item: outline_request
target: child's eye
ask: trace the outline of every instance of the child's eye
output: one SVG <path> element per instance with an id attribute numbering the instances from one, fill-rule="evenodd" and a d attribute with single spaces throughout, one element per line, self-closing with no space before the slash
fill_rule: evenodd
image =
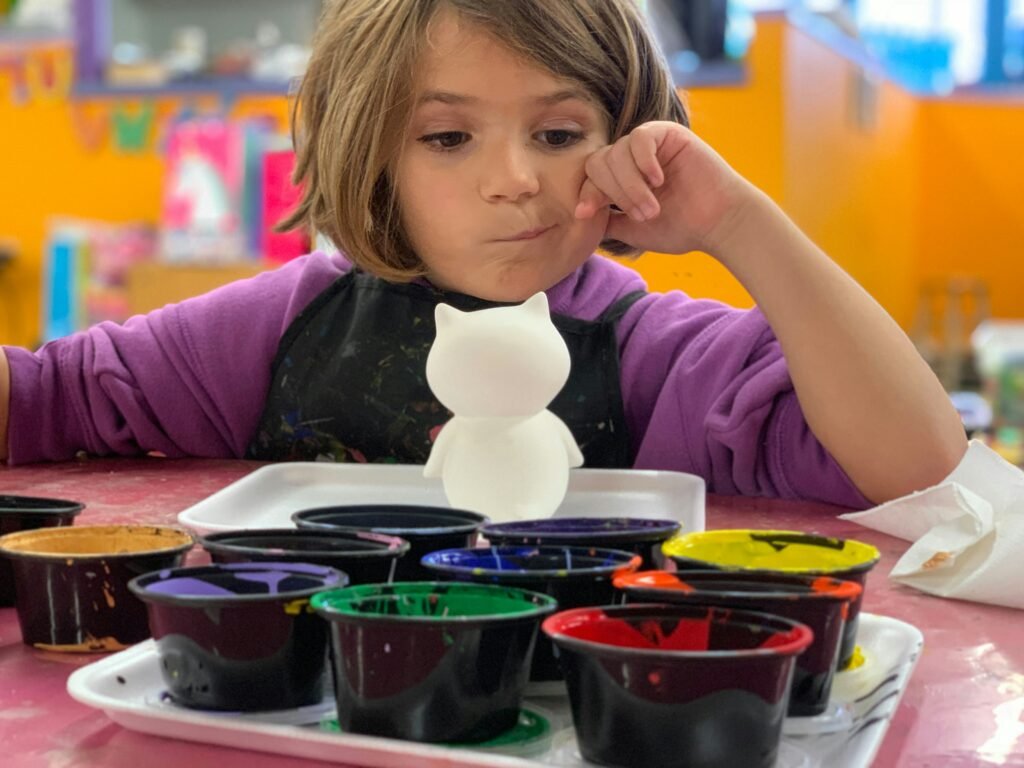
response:
<path id="1" fill-rule="evenodd" d="M 467 133 L 459 131 L 445 131 L 443 132 L 435 133 L 422 136 L 418 140 L 429 147 L 438 151 L 452 151 L 468 141 L 470 137 Z"/>
<path id="2" fill-rule="evenodd" d="M 552 129 L 540 132 L 541 139 L 548 147 L 558 148 L 571 146 L 577 143 L 583 139 L 583 132 L 564 129 Z"/>

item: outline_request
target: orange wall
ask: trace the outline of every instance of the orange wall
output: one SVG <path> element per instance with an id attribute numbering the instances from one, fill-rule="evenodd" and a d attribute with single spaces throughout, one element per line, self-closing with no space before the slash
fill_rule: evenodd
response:
<path id="1" fill-rule="evenodd" d="M 693 88 L 684 96 L 690 109 L 692 128 L 745 177 L 781 204 L 783 200 L 782 48 L 786 30 L 783 15 L 766 14 L 759 17 L 756 35 L 748 55 L 746 82 L 731 86 Z M 652 290 L 680 289 L 692 296 L 715 298 L 737 306 L 749 307 L 754 303 L 748 293 L 732 275 L 714 259 L 702 253 L 693 253 L 683 256 L 647 253 L 631 264 L 645 276 Z"/>
<path id="2" fill-rule="evenodd" d="M 855 103 L 861 68 L 799 29 L 787 32 L 784 113 L 784 207 L 803 229 L 860 282 L 907 329 L 914 323 L 920 286 L 926 279 L 968 277 L 984 279 L 990 290 L 994 317 L 1024 317 L 1024 156 L 1019 146 L 1024 132 L 1024 97 L 959 97 L 943 99 L 917 97 L 888 82 L 878 83 L 876 119 L 865 124 L 858 123 Z"/>
<path id="3" fill-rule="evenodd" d="M 1024 318 L 1024 129 L 1024 97 L 1013 103 L 974 101 L 934 101 L 923 104 L 921 147 L 922 162 L 920 184 L 923 193 L 918 270 L 920 277 L 972 275 L 988 282 L 994 317 Z"/>
<path id="4" fill-rule="evenodd" d="M 785 49 L 785 135 L 782 151 L 785 175 L 783 205 L 799 226 L 871 293 L 905 327 L 912 318 L 917 279 L 915 263 L 919 249 L 920 187 L 920 109 L 915 99 L 887 81 L 865 86 L 875 89 L 874 121 L 867 112 L 862 123 L 856 106 L 860 69 L 799 30 L 789 29 Z"/>

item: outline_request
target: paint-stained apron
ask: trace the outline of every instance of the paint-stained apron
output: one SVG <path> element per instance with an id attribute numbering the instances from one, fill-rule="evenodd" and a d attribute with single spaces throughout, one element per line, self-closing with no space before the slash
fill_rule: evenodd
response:
<path id="1" fill-rule="evenodd" d="M 272 380 L 261 419 L 247 450 L 247 457 L 263 460 L 318 460 L 425 464 L 435 436 L 452 415 L 434 396 L 425 380 L 426 358 L 435 337 L 435 306 L 443 302 L 465 312 L 502 305 L 422 285 L 390 283 L 353 269 L 320 294 L 293 322 L 283 336 L 272 369 Z M 589 467 L 624 468 L 632 465 L 632 450 L 622 403 L 616 323 L 643 292 L 636 292 L 619 299 L 595 322 L 552 314 L 552 320 L 568 347 L 572 366 L 567 383 L 549 407 L 569 426 Z"/>

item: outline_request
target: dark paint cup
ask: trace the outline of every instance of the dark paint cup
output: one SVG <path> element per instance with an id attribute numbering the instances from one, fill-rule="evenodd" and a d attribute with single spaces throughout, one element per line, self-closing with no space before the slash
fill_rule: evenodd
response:
<path id="1" fill-rule="evenodd" d="M 602 765 L 653 768 L 737 768 L 773 768 L 776 763 L 795 657 L 810 644 L 813 635 L 807 626 L 766 614 L 696 606 L 634 604 L 562 611 L 544 621 L 542 628 L 560 649 L 578 743 L 583 759 Z"/>
<path id="2" fill-rule="evenodd" d="M 772 580 L 758 574 L 698 570 L 672 573 L 653 571 L 625 574 L 615 579 L 615 586 L 635 602 L 707 605 L 766 612 L 799 622 L 811 628 L 814 636 L 813 642 L 796 660 L 788 712 L 788 716 L 814 716 L 826 711 L 835 673 L 843 627 L 850 603 L 862 592 L 860 585 L 827 577 L 792 577 L 787 581 Z"/>
<path id="3" fill-rule="evenodd" d="M 42 650 L 88 652 L 121 650 L 150 636 L 145 607 L 129 590 L 128 582 L 136 576 L 154 570 L 179 566 L 193 543 L 191 535 L 175 528 L 134 525 L 105 525 L 47 528 L 10 534 L 0 539 L 0 554 L 10 559 L 15 575 L 17 612 L 24 642 Z"/>
<path id="4" fill-rule="evenodd" d="M 353 532 L 286 528 L 276 529 L 254 529 L 215 533 L 200 537 L 199 544 L 209 552 L 214 563 L 245 562 L 305 562 L 334 568 L 348 575 L 348 584 L 381 583 L 390 581 L 396 561 L 408 552 L 410 545 L 401 538 L 362 531 Z"/>
<path id="5" fill-rule="evenodd" d="M 146 604 L 153 635 L 156 640 L 162 677 L 172 699 L 183 706 L 207 710 L 252 711 L 290 709 L 317 704 L 323 700 L 326 668 L 327 626 L 310 608 L 310 597 L 317 592 L 345 585 L 345 575 L 337 570 L 312 564 L 255 562 L 222 564 L 172 569 L 144 575 L 131 581 L 129 588 Z"/>
<path id="6" fill-rule="evenodd" d="M 585 546 L 634 552 L 643 558 L 642 569 L 662 568 L 664 557 L 661 551 L 662 544 L 680 530 L 680 523 L 672 520 L 621 517 L 613 518 L 587 517 L 559 517 L 534 520 L 489 524 L 482 527 L 480 533 L 491 544 L 500 546 L 522 544 L 562 546 Z"/>
<path id="7" fill-rule="evenodd" d="M 440 577 L 462 581 L 499 584 L 547 594 L 556 599 L 559 610 L 577 607 L 604 605 L 613 602 L 615 597 L 614 578 L 637 570 L 641 563 L 641 557 L 633 552 L 583 547 L 555 546 L 506 546 L 488 548 L 444 550 L 427 554 L 422 560 L 423 566 Z M 530 680 L 536 682 L 562 680 L 563 676 L 551 641 L 545 637 L 539 637 L 535 648 L 531 665 Z"/>
<path id="8" fill-rule="evenodd" d="M 685 534 L 670 540 L 663 546 L 664 553 L 671 558 L 678 570 L 711 569 L 752 573 L 769 578 L 781 576 L 813 577 L 824 576 L 858 583 L 863 592 L 851 602 L 840 645 L 838 668 L 845 669 L 851 662 L 855 652 L 858 620 L 868 573 L 880 559 L 880 553 L 874 546 L 851 539 L 839 539 L 799 532 L 725 529 Z"/>
<path id="9" fill-rule="evenodd" d="M 49 527 L 60 527 L 72 525 L 75 517 L 84 509 L 84 504 L 73 501 L 23 496 L 0 495 L 0 536 L 15 532 L 33 530 Z M 13 606 L 15 598 L 14 573 L 10 563 L 5 558 L 0 558 L 0 607 Z"/>
<path id="10" fill-rule="evenodd" d="M 532 652 L 541 619 L 556 610 L 555 600 L 547 595 L 501 586 L 459 583 L 406 582 L 387 585 L 363 585 L 316 595 L 312 605 L 331 625 L 331 659 L 339 724 L 342 731 L 427 742 L 477 742 L 491 739 L 514 727 L 518 720 Z"/>
<path id="11" fill-rule="evenodd" d="M 291 516 L 292 521 L 301 529 L 341 531 L 366 531 L 399 537 L 409 542 L 410 548 L 407 554 L 397 562 L 394 577 L 396 581 L 428 580 L 434 577 L 420 563 L 422 557 L 427 553 L 443 549 L 473 547 L 476 542 L 479 528 L 489 520 L 486 516 L 470 511 L 431 506 L 375 504 L 327 507 L 298 511 Z"/>

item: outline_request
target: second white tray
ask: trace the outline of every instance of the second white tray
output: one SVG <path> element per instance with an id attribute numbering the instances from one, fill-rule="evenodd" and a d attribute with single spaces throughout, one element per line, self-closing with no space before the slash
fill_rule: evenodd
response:
<path id="1" fill-rule="evenodd" d="M 219 531 L 253 528 L 294 527 L 289 516 L 297 510 L 323 506 L 386 503 L 449 506 L 440 480 L 423 478 L 421 465 L 347 464 L 296 462 L 267 465 L 251 473 L 179 514 L 178 522 L 201 534 Z M 567 497 L 554 516 L 563 517 L 607 517 L 664 518 L 680 521 L 683 532 L 704 530 L 705 486 L 703 479 L 691 474 L 663 471 L 578 469 L 571 472 Z"/>

